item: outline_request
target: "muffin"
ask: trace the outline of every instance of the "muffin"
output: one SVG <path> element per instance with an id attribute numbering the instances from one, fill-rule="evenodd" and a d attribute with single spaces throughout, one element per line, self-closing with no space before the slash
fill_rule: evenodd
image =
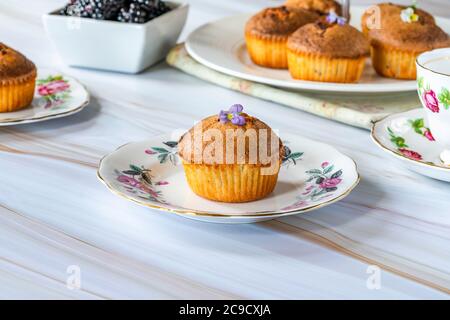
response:
<path id="1" fill-rule="evenodd" d="M 410 79 L 412 80 L 416 78 L 416 68 L 415 61 L 417 56 L 421 53 L 434 49 L 450 46 L 450 40 L 448 35 L 436 25 L 434 18 L 428 13 L 420 9 L 387 3 L 376 5 L 379 9 L 380 15 L 379 25 L 374 25 L 373 16 L 373 9 L 369 9 L 362 15 L 362 29 L 369 39 L 371 47 L 372 64 L 377 73 L 386 77 L 401 79 Z"/>
<path id="2" fill-rule="evenodd" d="M 247 23 L 245 29 L 245 37 L 248 51 L 251 58 L 254 63 L 265 67 L 287 69 L 286 44 L 289 35 L 302 26 L 306 24 L 317 20 L 319 16 L 315 13 L 302 9 L 289 8 L 284 6 L 273 8 L 267 8 L 252 17 Z"/>
<path id="3" fill-rule="evenodd" d="M 284 148 L 278 136 L 272 131 L 268 125 L 254 117 L 242 112 L 242 105 L 234 105 L 227 111 L 223 111 L 218 115 L 211 116 L 204 119 L 182 136 L 178 145 L 178 152 L 182 161 L 187 181 L 193 192 L 202 197 L 211 200 L 225 202 L 247 202 L 263 198 L 272 192 L 276 184 L 282 160 Z"/>
<path id="4" fill-rule="evenodd" d="M 304 9 L 318 13 L 320 15 L 325 15 L 332 11 L 339 15 L 342 15 L 342 9 L 341 5 L 337 2 L 333 0 L 286 0 L 285 6 Z"/>
<path id="5" fill-rule="evenodd" d="M 349 83 L 358 81 L 363 71 L 365 64 L 365 60 L 369 55 L 369 43 L 363 34 L 353 27 L 347 24 L 330 23 L 323 21 L 308 24 L 300 28 L 290 36 L 287 45 L 289 70 L 293 78 L 297 79 L 315 81 Z"/>
<path id="6" fill-rule="evenodd" d="M 31 104 L 34 94 L 36 74 L 36 66 L 22 54 L 8 47 L 2 43 L 0 43 L 0 112 L 9 112 L 18 110 Z"/>

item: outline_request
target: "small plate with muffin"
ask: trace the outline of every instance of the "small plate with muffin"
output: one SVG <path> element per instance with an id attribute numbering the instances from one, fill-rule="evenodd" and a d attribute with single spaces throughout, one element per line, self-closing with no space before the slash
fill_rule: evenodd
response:
<path id="1" fill-rule="evenodd" d="M 99 164 L 98 177 L 112 192 L 126 199 L 151 208 L 173 213 L 199 221 L 222 223 L 253 223 L 314 210 L 338 201 L 348 195 L 358 183 L 360 178 L 354 161 L 329 145 L 284 132 L 281 137 L 264 122 L 243 112 L 243 107 L 237 103 L 227 110 L 206 118 L 182 135 L 168 134 L 124 145 L 102 159 Z"/>
<path id="2" fill-rule="evenodd" d="M 434 49 L 450 46 L 450 19 L 434 17 L 425 11 L 414 6 L 404 6 L 387 3 L 378 4 L 370 7 L 350 7 L 350 23 L 342 16 L 342 9 L 338 2 L 331 0 L 287 0 L 283 6 L 264 9 L 254 15 L 244 14 L 225 18 L 202 26 L 190 34 L 186 42 L 187 51 L 195 59 L 210 68 L 229 75 L 252 81 L 289 89 L 337 92 L 370 93 L 416 91 L 415 79 L 416 75 L 415 60 L 420 53 Z"/>
<path id="3" fill-rule="evenodd" d="M 89 94 L 79 82 L 72 78 L 50 70 L 40 69 L 38 71 L 33 62 L 28 59 L 22 54 L 4 44 L 0 43 L 0 126 L 6 126 L 19 124 L 30 123 L 66 116 L 79 112 L 89 103 Z"/>

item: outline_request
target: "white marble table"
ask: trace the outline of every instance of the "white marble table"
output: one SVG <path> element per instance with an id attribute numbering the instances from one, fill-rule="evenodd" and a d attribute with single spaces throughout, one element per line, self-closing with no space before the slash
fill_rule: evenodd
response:
<path id="1" fill-rule="evenodd" d="M 0 128 L 0 298 L 108 299 L 113 298 L 299 298 L 449 299 L 450 290 L 450 184 L 436 181 L 409 172 L 373 145 L 367 132 L 211 85 L 172 69 L 162 63 L 136 76 L 69 68 L 64 66 L 43 31 L 40 15 L 63 4 L 65 0 L 0 0 L 0 40 L 24 52 L 39 66 L 60 70 L 81 80 L 94 97 L 89 107 L 77 115 L 36 124 Z M 110 193 L 96 178 L 96 166 L 102 156 L 128 141 L 139 140 L 177 128 L 186 128 L 201 118 L 235 102 L 243 103 L 249 112 L 279 128 L 332 144 L 356 160 L 363 178 L 357 189 L 343 201 L 310 213 L 253 225 L 219 225 L 196 222 L 173 215 L 161 213 L 130 203 Z M 197 26 L 220 17 L 257 9 L 281 1 L 222 1 L 192 0 L 190 14 L 182 39 Z M 435 13 L 450 15 L 448 0 L 424 1 L 424 7 Z M 73 266 L 81 270 L 81 288 L 71 290 L 65 285 Z M 371 264 L 381 267 L 380 287 L 366 286 Z"/>

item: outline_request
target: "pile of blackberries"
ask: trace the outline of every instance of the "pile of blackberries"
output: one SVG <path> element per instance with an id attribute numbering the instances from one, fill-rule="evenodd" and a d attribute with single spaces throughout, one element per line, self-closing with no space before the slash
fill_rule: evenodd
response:
<path id="1" fill-rule="evenodd" d="M 60 12 L 61 15 L 80 17 L 102 20 L 110 20 L 131 23 L 145 23 L 171 10 L 170 7 L 164 2 L 160 0 L 71 0 Z"/>

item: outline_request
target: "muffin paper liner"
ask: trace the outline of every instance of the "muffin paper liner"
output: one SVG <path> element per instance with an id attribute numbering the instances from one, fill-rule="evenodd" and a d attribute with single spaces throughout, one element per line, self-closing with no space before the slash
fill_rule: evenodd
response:
<path id="1" fill-rule="evenodd" d="M 291 76 L 296 79 L 315 81 L 334 82 L 348 83 L 357 82 L 360 78 L 364 68 L 366 56 L 353 59 L 345 58 L 333 58 L 321 56 L 316 54 L 296 52 L 288 49 L 288 53 L 287 53 L 289 69 Z"/>
<path id="2" fill-rule="evenodd" d="M 21 109 L 30 105 L 33 99 L 34 95 L 35 88 L 36 70 L 34 70 L 26 75 L 20 77 L 14 78 L 4 79 L 0 81 L 0 112 L 10 112 L 15 111 Z"/>
<path id="3" fill-rule="evenodd" d="M 394 49 L 387 48 L 380 46 L 372 46 L 371 48 L 372 62 L 373 66 L 377 73 L 383 76 L 392 78 L 403 79 L 409 79 L 413 80 L 416 79 L 416 63 L 415 65 L 416 58 L 419 53 L 415 52 L 410 52 Z"/>
<path id="4" fill-rule="evenodd" d="M 187 181 L 191 189 L 198 195 L 210 200 L 225 202 L 244 202 L 256 200 L 264 197 L 272 192 L 276 184 L 278 176 L 278 172 L 272 175 L 261 175 L 262 166 L 239 164 L 210 165 L 183 163 L 185 173 Z"/>
<path id="5" fill-rule="evenodd" d="M 286 43 L 287 45 L 287 37 L 275 36 L 260 36 L 247 34 L 245 35 L 247 47 L 251 58 L 254 63 L 263 66 L 273 68 L 283 69 L 287 69 L 288 65 L 287 60 Z"/>

